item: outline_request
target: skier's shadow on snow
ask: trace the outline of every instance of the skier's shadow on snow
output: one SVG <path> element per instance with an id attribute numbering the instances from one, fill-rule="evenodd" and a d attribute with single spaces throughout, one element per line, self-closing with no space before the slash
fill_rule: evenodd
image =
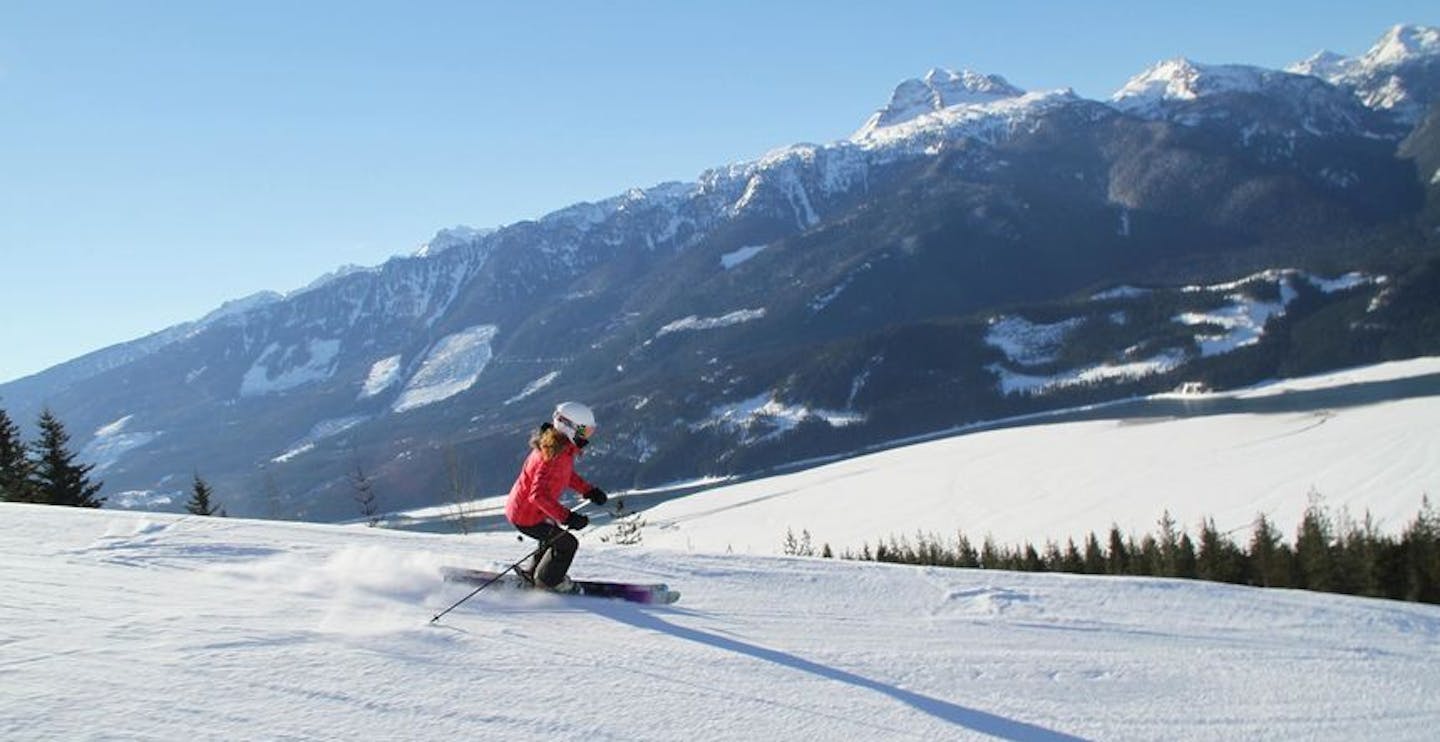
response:
<path id="1" fill-rule="evenodd" d="M 759 646 L 716 634 L 670 623 L 651 612 L 627 606 L 615 606 L 614 610 L 605 609 L 596 611 L 616 621 L 776 664 L 823 678 L 878 692 L 944 721 L 980 733 L 1008 740 L 1025 740 L 1068 741 L 1082 738 L 948 702 L 818 663 L 781 651 Z"/>

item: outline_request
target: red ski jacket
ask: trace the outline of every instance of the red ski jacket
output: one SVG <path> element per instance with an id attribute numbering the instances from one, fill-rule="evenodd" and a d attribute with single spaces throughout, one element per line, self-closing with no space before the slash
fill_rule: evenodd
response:
<path id="1" fill-rule="evenodd" d="M 567 443 L 566 448 L 547 461 L 539 449 L 532 449 L 508 496 L 504 513 L 511 523 L 518 526 L 534 526 L 548 519 L 562 525 L 572 512 L 559 503 L 559 497 L 567 486 L 579 493 L 587 492 L 592 486 L 574 471 L 574 458 L 578 450 L 572 443 Z"/>

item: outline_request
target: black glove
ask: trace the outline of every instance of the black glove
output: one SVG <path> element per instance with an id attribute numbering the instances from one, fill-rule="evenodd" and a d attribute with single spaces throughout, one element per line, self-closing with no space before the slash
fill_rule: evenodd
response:
<path id="1" fill-rule="evenodd" d="M 608 498 L 607 494 L 601 489 L 597 487 L 592 487 L 582 495 L 583 497 L 596 505 L 603 505 L 607 502 Z"/>
<path id="2" fill-rule="evenodd" d="M 569 516 L 565 519 L 564 526 L 571 530 L 580 530 L 588 526 L 589 520 L 585 515 L 572 511 Z"/>

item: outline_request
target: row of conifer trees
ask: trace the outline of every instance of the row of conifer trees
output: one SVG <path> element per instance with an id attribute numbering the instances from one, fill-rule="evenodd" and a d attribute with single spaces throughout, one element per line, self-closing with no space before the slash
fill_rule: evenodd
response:
<path id="1" fill-rule="evenodd" d="M 27 444 L 23 441 L 18 427 L 4 410 L 0 408 L 0 500 L 83 507 L 100 507 L 106 499 L 98 494 L 103 484 L 90 478 L 93 465 L 81 463 L 69 446 L 70 438 L 63 424 L 47 408 L 38 418 L 39 439 Z"/>
<path id="2" fill-rule="evenodd" d="M 1381 532 L 1368 513 L 1362 521 L 1332 515 L 1319 496 L 1314 494 L 1290 543 L 1267 517 L 1260 514 L 1243 543 L 1217 528 L 1212 518 L 1202 521 L 1197 539 L 1178 526 L 1167 511 L 1158 522 L 1159 530 L 1136 539 L 1113 526 L 1103 541 L 1092 532 L 1080 545 L 1070 538 L 1063 546 L 1052 541 L 1039 548 L 1029 542 L 1020 547 L 998 545 L 988 537 L 978 547 L 962 533 L 953 540 L 922 532 L 913 538 L 893 537 L 876 545 L 838 554 L 839 558 L 922 565 L 1041 572 L 1186 578 L 1268 587 L 1293 588 L 1440 604 L 1440 517 L 1426 496 L 1417 515 L 1397 535 Z M 827 543 L 816 550 L 807 531 L 798 536 L 787 534 L 785 552 L 800 555 L 837 556 Z"/>
<path id="3" fill-rule="evenodd" d="M 40 437 L 27 445 L 21 438 L 20 430 L 4 409 L 0 409 L 0 501 L 100 508 L 107 499 L 98 495 L 104 483 L 90 478 L 95 465 L 81 463 L 69 447 L 70 438 L 62 422 L 47 409 L 41 413 L 38 422 Z M 213 489 L 196 473 L 190 501 L 186 505 L 187 512 L 197 515 L 225 515 L 225 511 L 213 499 Z"/>

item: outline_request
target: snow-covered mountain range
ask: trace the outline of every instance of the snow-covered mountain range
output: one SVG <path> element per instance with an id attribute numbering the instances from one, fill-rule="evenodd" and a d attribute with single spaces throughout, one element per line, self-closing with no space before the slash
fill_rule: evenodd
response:
<path id="1" fill-rule="evenodd" d="M 693 182 L 660 184 L 493 230 L 444 229 L 415 254 L 372 268 L 342 269 L 289 296 L 261 295 L 182 326 L 86 356 L 0 388 L 6 410 L 25 423 L 49 405 L 95 457 L 114 504 L 171 508 L 197 470 L 232 495 L 231 513 L 338 519 L 351 507 L 346 476 L 358 467 L 375 475 L 391 506 L 425 504 L 504 487 L 525 434 L 559 398 L 587 399 L 601 411 L 603 434 L 590 456 L 601 476 L 636 486 L 707 474 L 741 474 L 959 424 L 1175 386 L 1194 379 L 1225 387 L 1277 375 L 1428 352 L 1434 341 L 1422 329 L 1433 315 L 1440 131 L 1430 123 L 1436 91 L 1434 29 L 1399 26 L 1359 59 L 1318 58 L 1288 72 L 1178 60 L 1158 64 L 1103 103 L 1062 91 L 1023 92 L 998 76 L 937 69 L 897 87 L 889 102 L 845 141 L 782 147 L 758 159 L 707 170 Z M 1043 336 L 1046 347 L 1015 356 L 1004 337 Z M 1382 75 L 1394 95 L 1370 95 Z"/>
<path id="2" fill-rule="evenodd" d="M 1417 123 L 1436 99 L 1435 86 L 1440 70 L 1440 27 L 1396 26 L 1389 31 L 1361 57 L 1346 57 L 1332 52 L 1322 51 L 1308 59 L 1287 67 L 1288 71 L 1314 76 L 1351 91 L 1369 107 L 1393 112 L 1406 123 Z"/>

